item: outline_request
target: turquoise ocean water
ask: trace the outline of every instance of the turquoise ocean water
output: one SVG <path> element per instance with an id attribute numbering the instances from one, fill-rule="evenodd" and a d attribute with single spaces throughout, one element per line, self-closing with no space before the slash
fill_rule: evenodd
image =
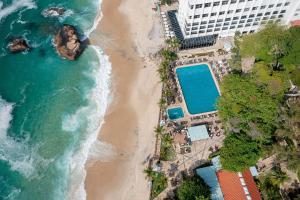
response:
<path id="1" fill-rule="evenodd" d="M 67 23 L 75 26 L 87 35 L 92 31 L 98 21 L 97 14 L 101 2 L 96 0 L 0 0 L 0 200 L 13 199 L 31 200 L 66 199 L 85 199 L 83 183 L 85 175 L 84 164 L 87 159 L 90 149 L 94 144 L 106 109 L 109 92 L 110 62 L 98 46 L 89 46 L 77 61 L 70 61 L 63 59 L 57 54 L 52 43 L 54 29 L 62 23 Z M 7 51 L 7 41 L 12 36 L 24 36 L 31 47 L 30 51 L 16 54 L 12 54 Z M 65 14 L 59 18 L 47 17 L 42 15 L 43 10 L 49 7 L 62 7 L 67 10 Z M 98 153 L 101 152 L 101 143 L 98 142 Z"/>
<path id="2" fill-rule="evenodd" d="M 219 96 L 219 93 L 209 68 L 206 64 L 184 67 L 176 69 L 176 73 L 178 77 L 180 85 L 182 89 L 187 108 L 190 114 L 196 114 L 208 112 L 216 110 L 216 102 Z"/>

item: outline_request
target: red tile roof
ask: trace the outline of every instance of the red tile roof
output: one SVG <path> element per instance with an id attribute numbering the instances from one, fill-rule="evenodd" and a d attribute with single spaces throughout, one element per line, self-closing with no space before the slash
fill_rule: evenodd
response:
<path id="1" fill-rule="evenodd" d="M 258 189 L 251 173 L 250 170 L 247 170 L 242 173 L 244 174 L 242 174 L 247 186 L 249 192 L 252 199 L 255 200 L 261 200 L 261 197 Z"/>
<path id="2" fill-rule="evenodd" d="M 222 170 L 221 170 L 217 172 L 217 175 L 219 182 L 224 198 L 224 200 L 247 200 L 247 198 L 241 182 L 239 177 L 237 173 L 230 172 Z M 248 190 L 250 196 L 252 200 L 261 200 L 260 194 L 257 188 L 253 178 L 250 171 L 246 170 L 242 175 L 245 183 Z"/>
<path id="3" fill-rule="evenodd" d="M 246 196 L 243 189 L 238 176 L 236 173 L 235 173 L 221 170 L 217 172 L 217 175 L 221 189 L 223 194 L 224 200 L 246 200 Z"/>
<path id="4" fill-rule="evenodd" d="M 291 26 L 300 26 L 300 20 L 293 20 L 295 21 L 291 21 Z"/>

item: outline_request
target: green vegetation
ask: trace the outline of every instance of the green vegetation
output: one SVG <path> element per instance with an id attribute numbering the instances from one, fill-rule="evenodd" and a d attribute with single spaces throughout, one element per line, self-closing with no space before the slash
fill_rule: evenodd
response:
<path id="1" fill-rule="evenodd" d="M 300 151 L 299 147 L 300 141 L 299 129 L 300 125 L 300 104 L 299 100 L 286 102 L 286 94 L 290 86 L 290 80 L 296 85 L 300 86 L 300 28 L 296 27 L 287 29 L 274 23 L 266 25 L 266 28 L 254 34 L 242 36 L 238 33 L 235 37 L 235 46 L 230 64 L 234 68 L 233 73 L 227 76 L 221 84 L 221 89 L 222 95 L 219 99 L 217 104 L 219 113 L 225 124 L 227 136 L 224 142 L 224 146 L 220 151 L 221 161 L 224 168 L 233 171 L 241 171 L 256 163 L 260 156 L 264 158 L 276 154 L 276 162 L 280 163 L 296 173 L 299 173 L 300 165 Z M 278 166 L 264 176 L 260 177 L 260 188 L 265 199 L 282 199 L 278 188 L 286 179 L 286 175 L 284 175 Z M 254 65 L 250 73 L 244 74 L 242 71 L 242 64 L 241 59 L 254 57 L 255 61 Z"/>
<path id="2" fill-rule="evenodd" d="M 175 159 L 176 154 L 175 149 L 174 150 L 172 143 L 173 145 L 173 140 L 171 135 L 169 134 L 165 134 L 161 135 L 161 144 L 160 155 L 160 159 L 164 161 L 171 161 Z"/>
<path id="3" fill-rule="evenodd" d="M 251 166 L 255 165 L 260 155 L 260 151 L 256 142 L 254 141 L 248 136 L 244 134 L 235 134 L 231 133 L 225 138 L 224 142 L 224 146 L 220 151 L 220 155 L 221 159 L 222 167 L 228 170 L 237 172 L 242 171 L 246 168 L 248 168 Z"/>
<path id="4" fill-rule="evenodd" d="M 264 176 L 260 177 L 259 184 L 259 188 L 262 192 L 262 195 L 264 199 L 271 199 L 273 200 L 282 199 L 280 192 L 280 187 L 279 187 L 284 181 L 288 179 L 287 175 L 283 172 L 281 170 L 279 166 L 275 166 L 271 172 Z"/>
<path id="5" fill-rule="evenodd" d="M 183 181 L 179 187 L 176 192 L 176 195 L 179 200 L 205 200 L 210 199 L 210 190 L 209 186 L 205 183 L 203 179 L 197 176 L 191 178 L 189 178 Z"/>
<path id="6" fill-rule="evenodd" d="M 146 173 L 147 177 L 151 179 L 152 183 L 150 198 L 150 199 L 154 199 L 156 197 L 163 191 L 164 191 L 167 186 L 167 179 L 164 173 L 162 172 L 156 172 L 149 168 L 144 171 Z"/>

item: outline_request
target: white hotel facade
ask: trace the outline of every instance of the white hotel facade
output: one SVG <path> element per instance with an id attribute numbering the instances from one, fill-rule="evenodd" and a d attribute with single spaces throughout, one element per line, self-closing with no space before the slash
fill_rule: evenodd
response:
<path id="1" fill-rule="evenodd" d="M 282 24 L 287 25 L 291 22 L 300 19 L 300 0 L 179 0 L 179 6 L 177 15 L 177 19 L 184 38 L 192 38 L 210 35 L 217 35 L 220 37 L 234 36 L 235 32 L 239 31 L 244 34 L 247 33 L 251 33 L 257 31 L 261 26 L 261 25 L 270 21 L 275 21 L 279 20 Z"/>

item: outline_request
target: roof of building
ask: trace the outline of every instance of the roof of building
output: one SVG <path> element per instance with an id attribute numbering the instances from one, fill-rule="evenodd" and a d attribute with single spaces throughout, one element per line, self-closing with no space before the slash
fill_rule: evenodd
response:
<path id="1" fill-rule="evenodd" d="M 237 173 L 221 170 L 217 172 L 217 175 L 222 192 L 225 200 L 261 200 L 261 199 L 260 195 L 253 178 L 250 171 L 248 170 L 247 170 L 243 173 Z"/>
<path id="2" fill-rule="evenodd" d="M 295 21 L 291 21 L 291 26 L 300 26 L 300 20 L 293 20 Z"/>
<path id="3" fill-rule="evenodd" d="M 206 126 L 204 125 L 198 125 L 200 126 L 196 126 L 190 127 L 188 129 L 188 133 L 189 137 L 193 143 L 194 140 L 195 141 L 209 138 L 209 137 Z"/>
<path id="4" fill-rule="evenodd" d="M 196 169 L 196 173 L 201 177 L 210 188 L 211 192 L 211 199 L 214 200 L 224 200 L 222 192 L 219 184 L 218 179 L 216 175 L 215 167 L 213 166 L 207 166 L 209 167 L 200 168 Z"/>
<path id="5" fill-rule="evenodd" d="M 243 172 L 243 177 L 245 181 L 249 192 L 252 199 L 255 200 L 261 200 L 261 197 L 258 189 L 251 173 L 250 170 L 245 170 L 247 171 Z"/>

